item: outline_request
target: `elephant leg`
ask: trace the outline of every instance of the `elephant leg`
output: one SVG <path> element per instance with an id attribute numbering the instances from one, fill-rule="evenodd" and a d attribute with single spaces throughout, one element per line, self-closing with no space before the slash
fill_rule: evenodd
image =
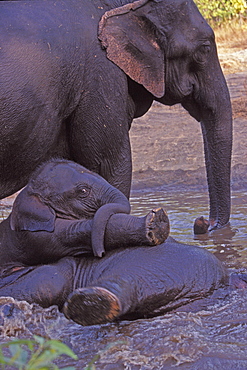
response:
<path id="1" fill-rule="evenodd" d="M 145 277 L 145 273 L 148 273 L 150 266 L 140 267 L 137 262 L 133 270 L 129 265 L 116 267 L 113 275 L 109 272 L 103 273 L 102 279 L 89 281 L 89 286 L 75 288 L 68 298 L 61 310 L 64 314 L 66 318 L 70 319 L 79 324 L 85 326 L 102 324 L 114 321 L 121 317 L 127 319 L 144 317 L 146 313 L 154 311 L 158 307 L 162 305 L 162 301 L 166 302 L 167 298 L 165 293 L 167 286 L 166 282 L 162 285 L 158 277 L 149 273 L 150 281 Z M 110 263 L 114 263 L 114 261 L 107 261 Z"/>
<path id="2" fill-rule="evenodd" d="M 145 217 L 139 217 L 123 214 L 114 214 L 109 220 L 106 228 L 105 237 L 105 247 L 106 251 L 112 250 L 121 247 L 141 246 L 144 245 L 151 246 L 160 244 L 166 240 L 169 234 L 170 228 L 168 216 L 162 208 L 158 208 L 149 212 Z"/>
<path id="3" fill-rule="evenodd" d="M 124 214 L 115 214 L 111 216 L 106 226 L 104 245 L 106 252 L 115 249 L 122 247 L 132 247 L 138 245 L 143 245 L 150 246 L 160 244 L 165 241 L 169 234 L 169 220 L 167 214 L 161 209 L 150 211 L 145 217 L 140 217 Z M 68 220 L 60 219 L 56 221 L 55 228 L 51 241 L 51 233 L 46 232 L 30 233 L 29 242 L 32 247 L 32 253 L 35 244 L 37 250 L 34 255 L 39 258 L 40 263 L 47 263 L 47 261 L 62 258 L 68 256 L 72 256 L 76 257 L 81 256 L 85 253 L 91 253 L 91 242 L 92 220 L 83 221 L 79 220 Z"/>
<path id="4" fill-rule="evenodd" d="M 104 178 L 112 185 L 121 191 L 128 199 L 130 194 L 132 170 L 132 164 L 131 151 L 129 137 L 129 131 L 130 125 L 134 116 L 134 105 L 125 97 L 128 97 L 128 85 L 126 76 L 120 69 L 105 58 L 100 61 L 100 70 L 96 71 L 93 79 L 89 78 L 85 83 L 87 87 L 88 91 L 74 113 L 69 126 L 69 134 L 71 158 L 91 170 L 99 174 Z M 95 90 L 96 82 L 99 90 L 101 92 L 100 97 Z M 89 91 L 94 91 L 94 93 L 89 93 Z"/>
<path id="5" fill-rule="evenodd" d="M 87 268 L 84 261 L 83 268 L 80 267 L 82 260 L 78 265 L 75 275 L 73 292 L 70 294 L 61 311 L 68 318 L 83 326 L 101 324 L 113 321 L 135 311 L 144 306 L 147 311 L 159 307 L 161 300 L 160 296 L 166 296 L 164 293 L 167 287 L 166 276 L 166 246 L 162 244 L 163 248 L 157 251 L 158 247 L 148 248 L 139 247 L 131 249 L 124 249 L 112 252 L 101 259 L 88 260 L 88 264 L 90 268 L 86 274 L 83 272 Z M 136 316 L 141 318 L 140 309 Z M 178 283 L 175 288 L 180 289 L 180 285 Z M 159 264 L 158 271 L 155 267 Z M 178 291 L 175 289 L 175 296 Z"/>
<path id="6" fill-rule="evenodd" d="M 72 258 L 63 258 L 56 264 L 32 266 L 19 267 L 10 274 L 1 278 L 0 289 L 0 297 L 11 297 L 18 300 L 24 300 L 30 303 L 36 303 L 45 308 L 56 304 L 59 308 L 62 307 L 68 296 L 72 291 L 73 287 L 73 280 L 74 270 L 76 266 L 76 261 Z"/>
<path id="7" fill-rule="evenodd" d="M 73 292 L 69 296 L 62 309 L 62 311 L 67 318 L 72 320 L 81 325 L 90 325 L 101 324 L 112 321 L 128 312 L 130 308 L 137 299 L 136 286 L 133 278 L 130 274 L 122 275 L 115 279 L 98 280 L 91 283 L 89 287 L 82 287 L 83 284 L 77 279 L 77 273 L 75 275 Z M 166 240 L 169 234 L 169 221 L 166 213 L 160 208 L 149 212 L 147 216 L 143 217 L 139 217 L 122 214 L 116 214 L 111 217 L 107 225 L 105 238 L 106 250 L 116 249 L 118 245 L 129 247 L 139 245 L 147 245 L 151 246 L 159 244 Z"/>
<path id="8" fill-rule="evenodd" d="M 55 229 L 53 233 L 42 231 L 28 233 L 28 243 L 33 246 L 26 254 L 26 259 L 23 263 L 41 264 L 47 264 L 51 262 L 55 262 L 67 256 L 80 257 L 85 254 L 90 254 L 92 250 L 91 246 L 92 220 L 69 220 L 57 218 L 55 222 Z M 169 231 L 169 222 L 167 214 L 161 209 L 150 211 L 145 217 L 140 217 L 124 214 L 115 214 L 111 216 L 106 226 L 104 245 L 106 252 L 115 249 L 122 247 L 132 247 L 138 245 L 143 245 L 150 246 L 162 243 L 168 237 Z"/>
<path id="9" fill-rule="evenodd" d="M 73 141 L 73 149 L 70 150 L 73 152 L 73 159 L 90 170 L 100 175 L 112 185 L 119 190 L 129 199 L 130 193 L 132 173 L 132 164 L 131 151 L 128 132 L 127 130 L 121 134 L 121 141 L 116 137 L 112 138 L 110 133 L 100 132 L 96 135 L 104 137 L 104 147 L 100 146 L 101 142 L 96 142 L 85 151 L 80 143 L 89 141 L 92 142 L 96 140 L 93 137 L 88 139 L 88 136 L 93 135 L 92 130 L 90 128 L 88 135 L 84 132 L 80 135 L 83 137 L 77 144 L 77 135 Z M 111 123 L 102 123 L 102 126 L 108 127 Z M 113 146 L 113 141 L 115 144 L 115 140 L 118 144 Z M 110 153 L 108 148 L 111 148 Z M 113 125 L 115 127 L 115 121 Z"/>
<path id="10" fill-rule="evenodd" d="M 131 306 L 134 298 L 136 287 L 131 277 L 119 277 L 113 280 L 109 279 L 96 282 L 94 286 L 85 287 L 76 289 L 70 294 L 61 311 L 63 312 L 66 318 L 70 319 L 79 324 L 84 326 L 101 324 L 113 321 L 127 312 Z"/>
<path id="11" fill-rule="evenodd" d="M 148 248 L 143 247 L 129 248 L 111 252 L 101 259 L 91 259 L 83 263 L 82 269 L 79 262 L 75 276 L 73 293 L 69 295 L 62 310 L 66 317 L 82 325 L 88 325 L 101 324 L 121 318 L 129 319 L 155 316 L 176 309 L 213 294 L 216 290 L 228 285 L 229 279 L 228 273 L 218 259 L 208 252 L 200 248 L 178 243 L 171 238 L 159 246 Z M 242 285 L 246 277 L 241 277 Z M 81 272 L 88 267 L 86 274 Z"/>
<path id="12" fill-rule="evenodd" d="M 95 325 L 110 322 L 117 318 L 122 312 L 121 303 L 118 297 L 109 290 L 105 288 L 97 286 L 92 286 L 94 287 L 79 288 L 72 292 L 69 296 L 62 309 L 62 311 L 66 318 L 72 320 L 78 324 L 85 326 L 90 325 Z"/>

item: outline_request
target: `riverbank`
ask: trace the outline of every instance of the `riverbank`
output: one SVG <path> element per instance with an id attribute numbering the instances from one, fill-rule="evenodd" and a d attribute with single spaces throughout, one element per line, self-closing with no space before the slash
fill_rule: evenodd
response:
<path id="1" fill-rule="evenodd" d="M 132 190 L 143 188 L 160 187 L 191 187 L 206 188 L 206 176 L 204 159 L 202 135 L 199 123 L 194 119 L 180 106 L 167 107 L 157 103 L 154 103 L 150 110 L 142 117 L 135 120 L 130 131 L 132 149 L 133 165 L 133 181 Z M 236 73 L 226 75 L 227 85 L 228 83 L 233 109 L 233 141 L 232 164 L 232 190 L 242 190 L 246 188 L 247 180 L 247 51 L 246 53 L 246 70 Z"/>
<path id="2" fill-rule="evenodd" d="M 189 188 L 190 190 L 194 188 L 201 189 L 207 188 L 202 138 L 200 124 L 194 119 L 180 106 L 166 107 L 155 102 L 146 115 L 134 121 L 130 132 L 133 162 L 133 179 L 132 186 L 133 190 L 144 188 L 159 187 L 176 190 Z M 247 183 L 247 28 L 235 24 L 231 27 L 220 28 L 215 31 L 219 58 L 223 72 L 226 78 L 230 93 L 233 111 L 233 142 L 232 165 L 232 190 L 245 190 Z"/>

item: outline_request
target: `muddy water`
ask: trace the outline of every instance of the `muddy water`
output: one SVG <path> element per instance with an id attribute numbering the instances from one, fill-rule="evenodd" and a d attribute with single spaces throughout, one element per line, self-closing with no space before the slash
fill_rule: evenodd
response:
<path id="1" fill-rule="evenodd" d="M 74 363 L 66 359 L 59 362 L 60 366 L 73 365 L 78 369 L 82 369 L 99 351 L 101 355 L 96 364 L 96 369 L 127 369 L 131 370 L 170 369 L 174 367 L 180 369 L 247 369 L 247 293 L 238 291 L 233 293 L 223 301 L 219 303 L 209 302 L 209 306 L 196 313 L 178 312 L 152 319 L 122 322 L 85 328 L 67 321 L 55 308 L 43 310 L 36 306 L 16 302 L 11 299 L 0 299 L 0 326 L 1 340 L 4 341 L 14 336 L 22 337 L 31 337 L 33 333 L 62 340 L 72 348 L 79 356 L 79 361 Z M 217 255 L 230 269 L 247 270 L 247 226 L 245 221 L 247 216 L 247 192 L 233 192 L 232 199 L 232 214 L 230 226 L 222 231 L 200 239 L 195 239 L 192 231 L 193 219 L 199 215 L 206 215 L 208 211 L 208 201 L 206 192 L 190 191 L 175 191 L 165 194 L 159 189 L 132 191 L 131 201 L 133 214 L 138 215 L 146 214 L 150 209 L 162 206 L 167 210 L 171 224 L 171 235 L 178 240 L 206 248 Z M 11 211 L 4 208 L 5 213 Z"/>
<path id="2" fill-rule="evenodd" d="M 99 352 L 100 356 L 96 363 L 96 370 L 129 370 L 204 369 L 247 370 L 247 292 L 238 291 L 232 293 L 221 302 L 210 302 L 197 313 L 182 311 L 147 320 L 127 321 L 98 326 L 84 327 L 71 323 L 60 314 L 55 307 L 45 310 L 25 302 L 19 303 L 11 299 L 0 299 L 0 340 L 4 341 L 14 337 L 31 337 L 34 333 L 62 340 L 76 352 L 79 358 L 77 363 L 64 359 L 59 362 L 59 366 L 74 365 L 77 370 L 82 369 Z M 232 213 L 229 227 L 205 237 L 195 238 L 192 231 L 193 221 L 196 217 L 208 214 L 208 197 L 206 186 L 202 142 L 199 124 L 193 120 L 179 107 L 165 108 L 155 104 L 149 113 L 134 124 L 131 130 L 131 138 L 134 163 L 133 188 L 131 197 L 132 213 L 136 215 L 144 215 L 151 209 L 162 206 L 167 210 L 171 224 L 171 235 L 179 241 L 201 246 L 211 251 L 229 268 L 246 271 L 247 267 L 247 183 L 246 179 L 247 157 L 247 112 L 235 114 L 234 131 L 232 192 Z M 246 88 L 247 73 L 228 76 L 232 99 L 240 103 Z M 2 202 L 1 213 L 5 218 L 11 209 L 9 200 Z"/>
<path id="3" fill-rule="evenodd" d="M 154 191 L 150 189 L 150 191 L 138 191 L 132 192 L 132 213 L 136 215 L 146 214 L 151 209 L 157 207 L 163 207 L 168 213 L 171 226 L 171 231 L 170 235 L 181 242 L 204 247 L 217 255 L 217 257 L 229 267 L 234 268 L 238 268 L 242 266 L 247 268 L 247 225 L 246 221 L 247 213 L 247 191 L 234 191 L 232 194 L 232 213 L 229 226 L 221 230 L 216 231 L 208 235 L 195 236 L 193 232 L 193 222 L 195 218 L 202 215 L 207 217 L 208 213 L 208 195 L 206 191 L 171 191 L 167 194 L 160 190 Z"/>

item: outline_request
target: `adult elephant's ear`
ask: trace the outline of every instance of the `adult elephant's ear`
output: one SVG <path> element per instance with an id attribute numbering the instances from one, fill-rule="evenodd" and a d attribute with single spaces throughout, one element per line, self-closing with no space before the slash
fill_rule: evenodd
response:
<path id="1" fill-rule="evenodd" d="M 20 231 L 24 230 L 29 231 L 46 231 L 50 232 L 54 231 L 56 214 L 54 210 L 45 204 L 39 199 L 37 195 L 29 194 L 27 187 L 20 192 L 15 201 L 13 207 L 12 212 L 10 216 L 10 226 L 13 231 Z"/>
<path id="2" fill-rule="evenodd" d="M 149 0 L 140 0 L 109 11 L 104 14 L 99 24 L 99 38 L 107 53 L 107 57 L 118 66 L 132 79 L 143 86 L 158 99 L 163 96 L 165 92 L 165 70 L 164 53 L 161 49 L 158 43 L 155 26 L 145 17 L 145 5 Z"/>

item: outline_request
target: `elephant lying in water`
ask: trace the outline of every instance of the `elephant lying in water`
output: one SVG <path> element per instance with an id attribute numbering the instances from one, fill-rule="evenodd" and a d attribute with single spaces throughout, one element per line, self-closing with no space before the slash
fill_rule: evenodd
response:
<path id="1" fill-rule="evenodd" d="M 116 250 L 107 253 L 103 258 L 85 257 L 80 258 L 66 257 L 53 264 L 34 266 L 26 266 L 7 275 L 0 280 L 0 296 L 10 296 L 19 300 L 25 300 L 30 303 L 34 302 L 44 307 L 57 305 L 66 317 L 82 325 L 100 324 L 123 318 L 138 318 L 155 316 L 178 308 L 209 296 L 216 290 L 229 286 L 231 280 L 226 270 L 218 259 L 211 253 L 201 248 L 179 243 L 169 237 L 163 244 L 152 247 L 138 247 Z M 234 284 L 241 287 L 247 287 L 246 276 L 234 274 Z"/>
<path id="2" fill-rule="evenodd" d="M 151 212 L 145 217 L 140 218 L 129 215 L 130 207 L 128 199 L 117 189 L 112 186 L 100 176 L 88 170 L 79 164 L 66 160 L 57 159 L 47 162 L 36 170 L 28 184 L 17 197 L 14 203 L 12 212 L 9 217 L 0 224 L 0 266 L 9 263 L 19 263 L 27 265 L 35 265 L 55 262 L 59 259 L 68 256 L 76 257 L 93 252 L 97 256 L 102 256 L 105 249 L 113 249 L 117 246 L 143 245 L 153 245 L 163 242 L 169 234 L 169 223 L 167 215 L 161 210 Z M 109 224 L 109 217 L 115 215 Z M 158 221 L 158 228 L 155 227 Z"/>
<path id="3" fill-rule="evenodd" d="M 169 231 L 169 221 L 163 209 L 152 211 L 145 217 L 136 217 L 128 214 L 130 207 L 127 198 L 98 175 L 73 162 L 62 160 L 53 160 L 40 167 L 34 174 L 28 185 L 17 197 L 11 215 L 0 226 L 1 239 L 0 258 L 0 296 L 10 296 L 16 299 L 38 304 L 45 308 L 55 304 L 69 318 L 82 325 L 98 324 L 125 317 L 138 317 L 151 316 L 175 309 L 211 294 L 216 290 L 229 284 L 230 280 L 227 272 L 217 258 L 203 249 L 178 243 L 170 238 L 166 241 Z M 94 251 L 102 253 L 102 243 L 107 252 L 106 256 L 100 259 L 92 257 L 91 243 L 96 242 Z M 99 228 L 96 240 L 93 237 L 94 228 Z M 242 280 L 236 276 L 235 282 L 240 281 L 245 286 L 244 276 Z M 101 250 L 97 247 L 100 240 Z"/>

